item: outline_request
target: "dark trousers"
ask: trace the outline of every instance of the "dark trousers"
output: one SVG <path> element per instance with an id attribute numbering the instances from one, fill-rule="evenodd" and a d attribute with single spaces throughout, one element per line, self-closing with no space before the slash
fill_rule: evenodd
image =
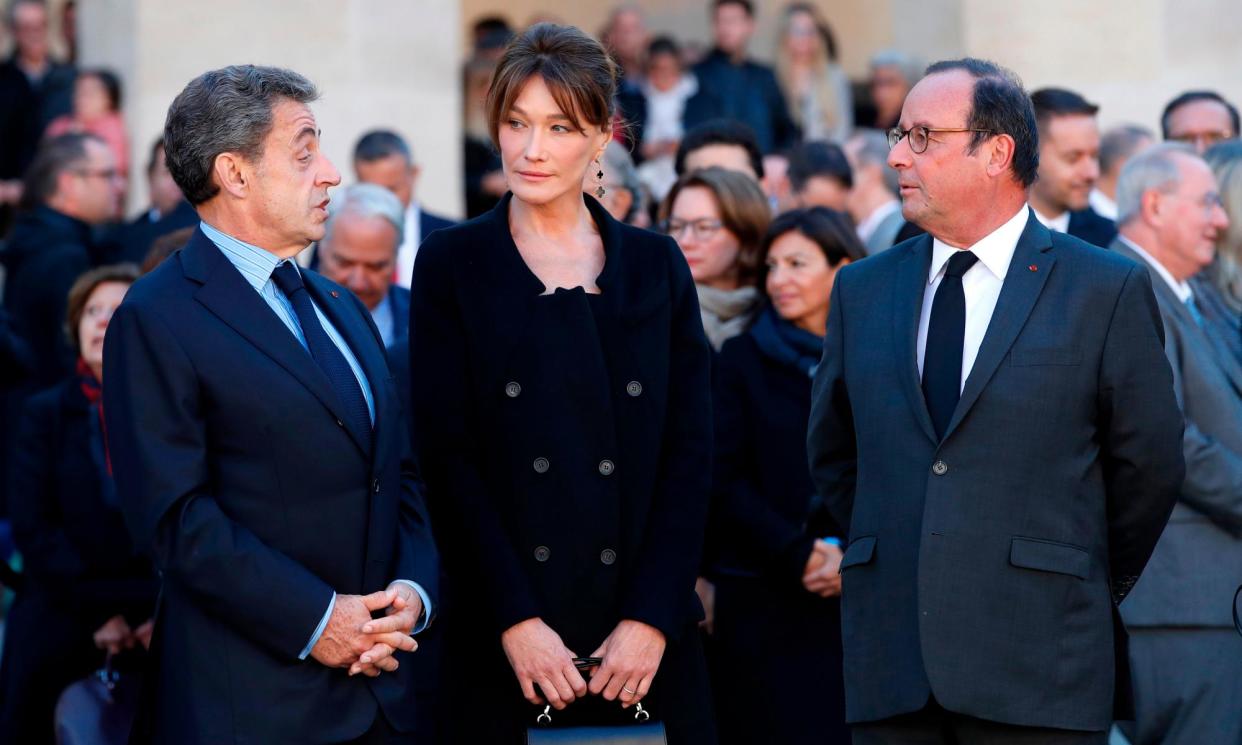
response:
<path id="1" fill-rule="evenodd" d="M 932 699 L 925 708 L 917 712 L 875 722 L 853 724 L 853 745 L 1108 745 L 1108 732 L 1077 731 L 1021 726 L 992 722 L 947 711 Z"/>

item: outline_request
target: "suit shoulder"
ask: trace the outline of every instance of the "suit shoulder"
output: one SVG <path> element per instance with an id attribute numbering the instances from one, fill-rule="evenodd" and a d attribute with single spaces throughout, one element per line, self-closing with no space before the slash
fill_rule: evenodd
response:
<path id="1" fill-rule="evenodd" d="M 416 264 L 425 261 L 437 264 L 446 261 L 472 258 L 480 251 L 490 247 L 495 244 L 497 216 L 490 211 L 472 219 L 458 223 L 451 223 L 437 229 L 426 237 L 420 246 L 416 258 Z"/>
<path id="2" fill-rule="evenodd" d="M 1122 280 L 1138 267 L 1133 260 L 1107 248 L 1102 248 L 1070 235 L 1050 230 L 1052 243 L 1059 261 L 1066 261 L 1078 272 L 1083 272 L 1094 279 L 1104 277 Z"/>
<path id="3" fill-rule="evenodd" d="M 126 293 L 123 304 L 132 308 L 138 308 L 165 305 L 169 302 L 183 302 L 192 296 L 192 283 L 185 276 L 180 265 L 179 251 L 162 262 L 151 271 L 137 280 Z"/>

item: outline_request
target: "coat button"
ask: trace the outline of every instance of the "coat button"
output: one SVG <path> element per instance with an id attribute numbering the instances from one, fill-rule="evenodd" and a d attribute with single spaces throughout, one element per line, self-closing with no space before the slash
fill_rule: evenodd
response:
<path id="1" fill-rule="evenodd" d="M 550 550 L 545 546 L 538 546 L 534 551 L 534 558 L 539 562 L 547 562 L 550 557 Z"/>
<path id="2" fill-rule="evenodd" d="M 374 479 L 373 482 L 373 489 L 374 493 L 379 493 L 380 489 L 380 483 L 378 479 Z"/>
<path id="3" fill-rule="evenodd" d="M 505 393 L 510 398 L 517 398 L 521 392 L 521 386 L 516 382 L 509 382 L 505 387 Z"/>
<path id="4" fill-rule="evenodd" d="M 533 466 L 535 472 L 542 474 L 547 472 L 549 470 L 550 466 L 548 459 L 541 457 L 534 459 Z"/>
<path id="5" fill-rule="evenodd" d="M 338 419 L 336 419 L 336 425 L 341 428 L 345 428 L 342 420 Z"/>
<path id="6" fill-rule="evenodd" d="M 936 476 L 941 476 L 947 473 L 949 469 L 948 465 L 943 460 L 936 460 L 932 467 L 932 471 Z"/>
<path id="7" fill-rule="evenodd" d="M 632 397 L 637 397 L 642 394 L 643 388 L 641 384 L 637 381 L 632 381 L 627 384 L 626 389 L 627 394 Z"/>
<path id="8" fill-rule="evenodd" d="M 609 476 L 615 471 L 615 465 L 611 460 L 605 459 L 600 462 L 598 468 L 599 473 L 604 476 Z"/>
<path id="9" fill-rule="evenodd" d="M 604 549 L 600 555 L 600 561 L 605 565 L 611 565 L 615 563 L 617 557 L 615 551 L 611 549 Z"/>

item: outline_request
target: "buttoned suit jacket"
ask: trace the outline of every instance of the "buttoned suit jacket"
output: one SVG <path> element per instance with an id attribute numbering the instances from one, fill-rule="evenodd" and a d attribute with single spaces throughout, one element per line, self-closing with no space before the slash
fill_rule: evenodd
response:
<path id="1" fill-rule="evenodd" d="M 1224 346 L 1214 341 L 1196 323 L 1187 308 L 1162 278 L 1120 239 L 1111 246 L 1113 251 L 1149 267 L 1164 326 L 1166 355 L 1170 360 L 1178 402 L 1186 418 L 1182 446 L 1187 473 L 1175 508 L 1144 574 L 1120 609 L 1128 625 L 1148 627 L 1233 627 L 1230 600 L 1242 576 L 1242 368 Z"/>
<path id="2" fill-rule="evenodd" d="M 416 581 L 436 600 L 438 564 L 405 435 L 405 424 L 377 330 L 364 306 L 350 292 L 310 271 L 301 272 L 310 296 L 346 341 L 367 376 L 375 401 L 374 445 L 368 454 L 324 373 L 258 293 L 200 229 L 186 246 L 133 286 L 110 322 L 105 345 L 105 406 L 109 439 L 121 506 L 137 544 L 151 549 L 163 579 L 152 647 L 158 659 L 151 718 L 157 743 L 330 743 L 359 737 L 374 723 L 379 707 L 398 731 L 414 728 L 415 714 L 405 695 L 418 656 L 401 653 L 399 671 L 372 679 L 298 658 L 326 612 L 333 593 L 362 594 L 384 589 L 395 578 Z"/>
<path id="3" fill-rule="evenodd" d="M 931 696 L 949 711 L 1008 724 L 1103 731 L 1128 704 L 1125 640 L 1114 605 L 1141 572 L 1172 508 L 1182 474 L 1181 427 L 1149 275 L 1131 261 L 1046 229 L 1030 214 L 955 413 L 942 438 L 936 438 L 920 386 L 915 344 L 932 253 L 932 236 L 921 236 L 842 270 L 834 283 L 824 355 L 815 380 L 808 442 L 814 481 L 850 539 L 841 564 L 847 715 L 851 722 L 878 720 L 921 709 Z"/>

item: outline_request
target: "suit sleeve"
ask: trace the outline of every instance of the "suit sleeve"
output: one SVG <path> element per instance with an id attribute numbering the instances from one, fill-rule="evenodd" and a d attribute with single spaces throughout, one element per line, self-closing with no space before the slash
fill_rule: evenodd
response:
<path id="1" fill-rule="evenodd" d="M 1183 419 L 1174 396 L 1173 377 L 1163 349 L 1163 326 L 1147 269 L 1135 265 L 1125 279 L 1115 307 L 1103 349 L 1100 376 L 1100 442 L 1106 487 L 1111 585 L 1115 602 L 1120 602 L 1134 585 L 1151 555 L 1173 509 L 1185 472 L 1182 450 Z"/>
<path id="2" fill-rule="evenodd" d="M 808 456 L 812 480 L 819 495 L 842 530 L 849 534 L 856 482 L 857 454 L 852 411 L 844 376 L 844 328 L 842 292 L 849 274 L 848 267 L 839 274 L 832 289 L 823 357 L 817 369 L 812 389 L 812 405 L 808 428 Z"/>
<path id="3" fill-rule="evenodd" d="M 411 404 L 415 442 L 419 448 L 417 459 L 424 469 L 433 514 L 445 532 L 466 544 L 444 547 L 460 556 L 462 572 L 471 575 L 460 583 L 491 604 L 491 624 L 497 634 L 522 621 L 542 615 L 541 610 L 513 546 L 501 522 L 502 511 L 483 475 L 482 433 L 478 432 L 478 412 L 470 390 L 471 379 L 466 341 L 470 336 L 454 297 L 451 267 L 444 263 L 440 240 L 433 234 L 419 251 L 413 275 L 410 328 Z"/>
<path id="4" fill-rule="evenodd" d="M 668 390 L 661 453 L 642 549 L 623 595 L 621 616 L 648 624 L 662 631 L 670 642 L 678 639 L 687 627 L 686 608 L 691 604 L 702 553 L 710 490 L 712 450 L 711 352 L 702 325 L 698 299 L 689 268 L 672 238 L 666 238 L 666 251 L 670 265 L 672 314 L 671 319 Z"/>
<path id="5" fill-rule="evenodd" d="M 303 566 L 260 541 L 250 530 L 229 518 L 211 492 L 205 407 L 193 365 L 165 320 L 153 309 L 124 302 L 110 322 L 105 345 L 105 407 L 110 447 L 121 506 L 138 547 L 149 547 L 166 583 L 173 583 L 221 621 L 293 662 L 318 626 L 333 597 L 333 589 Z"/>

